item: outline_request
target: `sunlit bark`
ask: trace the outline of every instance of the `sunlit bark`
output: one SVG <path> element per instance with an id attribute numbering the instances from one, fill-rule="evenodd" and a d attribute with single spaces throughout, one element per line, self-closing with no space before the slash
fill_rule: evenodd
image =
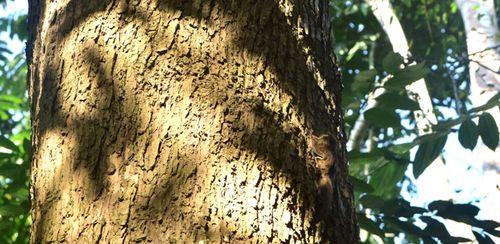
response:
<path id="1" fill-rule="evenodd" d="M 67 1 L 31 0 L 29 16 L 30 36 L 28 52 L 33 134 L 33 162 L 31 175 L 32 225 L 31 241 L 35 243 L 56 242 L 80 243 L 111 242 L 195 243 L 250 242 L 355 243 L 357 236 L 352 188 L 348 182 L 340 99 L 340 83 L 330 50 L 328 1 L 163 1 L 159 0 Z M 318 175 L 310 142 L 312 135 L 328 134 L 336 140 L 331 150 L 335 161 L 331 176 L 334 187 L 330 215 L 317 211 L 318 206 L 326 206 L 317 196 Z"/>

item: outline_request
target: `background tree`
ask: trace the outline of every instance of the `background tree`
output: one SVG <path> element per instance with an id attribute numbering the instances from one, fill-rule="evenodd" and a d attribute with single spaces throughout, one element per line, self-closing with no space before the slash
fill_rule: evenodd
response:
<path id="1" fill-rule="evenodd" d="M 474 234 L 479 241 L 491 241 L 486 233 L 497 235 L 498 222 L 490 221 L 483 221 L 476 219 L 479 209 L 470 203 L 458 204 L 451 201 L 435 201 L 426 206 L 417 208 L 413 207 L 400 195 L 402 185 L 408 184 L 411 193 L 412 182 L 409 176 L 419 177 L 441 152 L 450 133 L 460 131 L 464 147 L 473 148 L 472 143 L 477 140 L 479 135 L 468 121 L 472 118 L 489 116 L 483 111 L 499 105 L 498 94 L 485 104 L 474 108 L 462 106 L 456 117 L 441 114 L 439 109 L 434 109 L 440 122 L 433 127 L 434 134 L 419 137 L 412 111 L 418 109 L 417 105 L 402 94 L 406 85 L 425 76 L 434 107 L 454 108 L 461 105 L 467 100 L 468 86 L 468 78 L 466 73 L 467 61 L 461 57 L 465 54 L 464 30 L 454 2 L 428 2 L 424 0 L 417 3 L 408 1 L 393 2 L 396 11 L 410 42 L 410 48 L 413 54 L 412 59 L 421 62 L 426 61 L 431 70 L 421 65 L 407 65 L 403 70 L 398 66 L 404 62 L 403 58 L 390 53 L 391 46 L 376 20 L 370 13 L 368 5 L 361 1 L 351 2 L 338 2 L 334 7 L 338 18 L 345 21 L 334 22 L 334 30 L 347 30 L 347 34 L 341 35 L 335 33 L 337 53 L 339 53 L 342 72 L 346 86 L 344 105 L 347 114 L 346 119 L 349 125 L 363 115 L 367 120 L 368 130 L 360 139 L 359 148 L 349 152 L 351 175 L 357 179 L 355 187 L 362 216 L 359 217 L 361 227 L 371 233 L 365 240 L 369 242 L 389 243 L 394 241 L 394 237 L 404 233 L 405 240 L 414 241 L 421 239 L 429 243 L 438 240 L 445 242 L 457 242 L 465 239 L 452 237 L 444 225 L 447 219 L 466 223 L 476 228 Z M 373 81 L 387 79 L 384 88 L 393 93 L 379 97 L 375 108 L 367 109 L 370 92 L 381 88 Z M 494 123 L 482 123 L 482 131 L 489 131 L 494 141 L 498 139 L 498 130 Z M 418 144 L 418 150 L 413 150 L 414 156 L 410 154 L 410 149 Z M 413 172 L 406 172 L 411 164 Z M 395 77 L 389 78 L 388 73 Z"/>
<path id="2" fill-rule="evenodd" d="M 498 30 L 497 17 L 493 1 L 458 0 L 456 2 L 461 14 L 463 20 L 467 39 L 467 54 L 466 58 L 469 62 L 469 75 L 471 79 L 471 89 L 470 100 L 471 104 L 478 106 L 490 100 L 500 89 L 500 38 L 500 31 Z M 500 171 L 500 150 L 488 150 L 495 146 L 494 140 L 483 139 L 479 144 L 481 159 L 485 166 Z M 487 111 L 495 118 L 500 118 L 500 111 L 494 108 Z M 483 121 L 493 119 L 491 118 L 483 117 Z M 500 121 L 496 121 L 498 128 Z"/>

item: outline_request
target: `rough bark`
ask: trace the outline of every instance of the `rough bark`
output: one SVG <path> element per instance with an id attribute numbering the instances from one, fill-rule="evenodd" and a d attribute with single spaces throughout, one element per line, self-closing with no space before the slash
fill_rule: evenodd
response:
<path id="1" fill-rule="evenodd" d="M 351 185 L 348 181 L 340 100 L 341 85 L 330 50 L 328 1 L 245 1 L 77 0 L 62 1 L 30 0 L 29 21 L 31 37 L 28 45 L 29 77 L 29 93 L 32 107 L 33 155 L 31 178 L 32 220 L 32 243 L 64 241 L 71 243 L 108 242 L 252 242 L 354 243 L 358 239 Z M 318 171 L 312 151 L 311 137 L 327 134 L 335 140 L 331 150 L 335 165 L 330 171 L 333 188 L 330 216 L 317 211 L 324 204 L 317 194 Z"/>

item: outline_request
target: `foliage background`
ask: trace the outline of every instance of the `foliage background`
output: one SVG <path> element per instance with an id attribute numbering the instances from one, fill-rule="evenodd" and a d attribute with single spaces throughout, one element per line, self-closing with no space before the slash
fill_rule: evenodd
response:
<path id="1" fill-rule="evenodd" d="M 26 65 L 24 53 L 13 53 L 9 44 L 12 38 L 21 41 L 26 41 L 26 14 L 18 15 L 10 15 L 2 13 L 0 19 L 0 243 L 27 243 L 29 232 L 29 223 L 28 212 L 29 208 L 28 191 L 28 185 L 29 157 L 31 148 L 30 133 L 26 87 Z M 6 1 L 0 0 L 0 12 L 5 11 Z"/>
<path id="2" fill-rule="evenodd" d="M 363 113 L 370 126 L 358 149 L 349 152 L 351 178 L 355 186 L 360 227 L 364 230 L 362 240 L 367 243 L 392 243 L 396 242 L 413 243 L 434 243 L 438 242 L 454 243 L 468 239 L 451 236 L 444 223 L 448 220 L 462 222 L 473 227 L 473 234 L 479 243 L 493 243 L 492 236 L 499 236 L 498 223 L 492 220 L 477 220 L 479 208 L 470 203 L 436 200 L 425 206 L 414 207 L 405 199 L 404 194 L 415 194 L 412 174 L 417 177 L 440 155 L 450 133 L 458 133 L 465 150 L 473 148 L 479 138 L 494 150 L 498 144 L 498 132 L 494 118 L 483 112 L 486 108 L 499 107 L 498 95 L 482 108 L 474 109 L 468 101 L 469 88 L 468 65 L 464 29 L 455 1 L 401 0 L 392 3 L 408 38 L 416 65 L 403 64 L 402 58 L 391 51 L 391 45 L 365 1 L 349 1 L 331 0 L 332 21 L 336 52 L 340 63 L 344 85 L 343 103 L 348 133 L 359 115 Z M 28 177 L 31 146 L 26 84 L 26 63 L 24 53 L 12 53 L 12 42 L 26 42 L 26 13 L 19 14 L 9 13 L 7 2 L 27 5 L 21 0 L 0 0 L 0 11 L 7 11 L 7 14 L 0 14 L 0 243 L 28 243 L 29 223 Z M 407 97 L 404 86 L 424 76 L 440 123 L 434 128 L 435 134 L 418 137 L 412 113 L 419 105 Z M 389 76 L 393 76 L 384 87 L 390 91 L 378 98 L 378 106 L 366 111 L 366 101 L 369 93 L 376 89 L 376 81 Z M 451 114 L 440 111 L 456 111 Z"/>

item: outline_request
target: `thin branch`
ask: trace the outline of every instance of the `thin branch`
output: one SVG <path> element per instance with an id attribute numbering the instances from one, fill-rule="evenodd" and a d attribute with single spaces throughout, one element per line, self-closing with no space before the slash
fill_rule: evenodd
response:
<path id="1" fill-rule="evenodd" d="M 500 44 L 498 45 L 497 45 L 483 49 L 484 50 L 478 51 L 467 55 L 470 56 L 484 52 L 489 50 L 494 49 L 500 48 Z"/>
<path id="2" fill-rule="evenodd" d="M 468 61 L 473 62 L 477 64 L 483 68 L 488 70 L 496 74 L 500 74 L 500 72 L 499 71 L 495 71 L 489 67 L 484 65 L 481 63 L 473 59 L 468 59 Z"/>
<path id="3" fill-rule="evenodd" d="M 461 115 L 463 111 L 462 110 L 463 106 L 464 107 L 461 100 L 460 99 L 458 91 L 458 86 L 457 82 L 453 77 L 449 69 L 446 69 L 446 71 L 452 81 L 453 93 L 455 98 L 456 110 L 457 114 Z"/>

